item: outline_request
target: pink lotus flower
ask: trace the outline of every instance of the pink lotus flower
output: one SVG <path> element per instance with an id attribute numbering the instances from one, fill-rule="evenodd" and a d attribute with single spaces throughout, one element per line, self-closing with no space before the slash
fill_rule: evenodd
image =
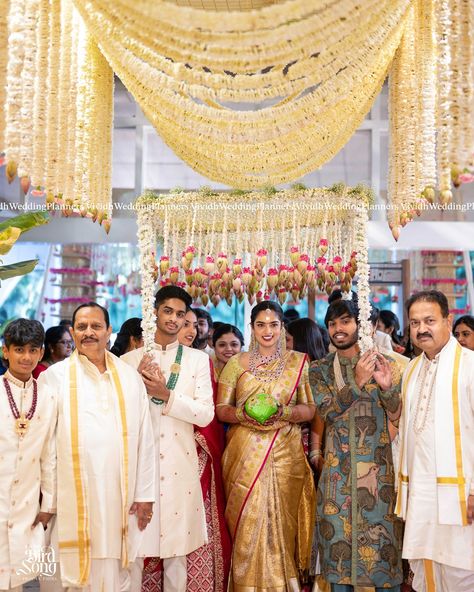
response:
<path id="1" fill-rule="evenodd" d="M 469 172 L 464 172 L 466 173 L 461 173 L 458 177 L 459 182 L 463 184 L 468 183 L 474 182 L 474 174 L 473 174 Z"/>

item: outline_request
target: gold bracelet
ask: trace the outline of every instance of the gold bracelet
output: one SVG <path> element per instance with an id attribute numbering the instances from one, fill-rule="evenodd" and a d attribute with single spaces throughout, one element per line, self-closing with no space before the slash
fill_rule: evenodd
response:
<path id="1" fill-rule="evenodd" d="M 288 405 L 284 405 L 282 409 L 281 419 L 282 419 L 289 422 L 292 416 L 292 408 L 289 406 Z"/>
<path id="2" fill-rule="evenodd" d="M 243 423 L 245 420 L 244 414 L 243 407 L 237 407 L 236 410 L 236 417 L 240 423 Z"/>
<path id="3" fill-rule="evenodd" d="M 308 456 L 310 460 L 313 458 L 318 457 L 322 457 L 322 451 L 321 449 L 311 450 Z"/>

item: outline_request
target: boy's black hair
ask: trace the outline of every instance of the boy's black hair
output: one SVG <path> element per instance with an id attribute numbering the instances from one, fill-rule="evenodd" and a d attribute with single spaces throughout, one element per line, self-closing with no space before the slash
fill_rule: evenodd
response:
<path id="1" fill-rule="evenodd" d="M 31 346 L 40 348 L 44 346 L 45 331 L 40 321 L 21 318 L 8 323 L 3 335 L 5 345 L 8 349 L 11 345 L 16 346 L 23 346 L 30 344 Z"/>

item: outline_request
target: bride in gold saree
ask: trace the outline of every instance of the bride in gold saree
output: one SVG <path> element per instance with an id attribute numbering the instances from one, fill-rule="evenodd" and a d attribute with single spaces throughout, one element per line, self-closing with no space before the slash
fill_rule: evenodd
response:
<path id="1" fill-rule="evenodd" d="M 221 421 L 231 424 L 227 434 L 227 444 L 222 460 L 223 474 L 227 500 L 226 519 L 233 541 L 232 565 L 229 588 L 233 592 L 296 592 L 301 590 L 300 576 L 308 568 L 314 527 L 315 492 L 312 474 L 304 454 L 299 423 L 312 420 L 315 409 L 308 378 L 308 364 L 305 354 L 285 350 L 284 330 L 282 325 L 283 311 L 275 302 L 261 302 L 251 312 L 252 340 L 250 351 L 238 354 L 229 361 L 220 375 L 216 413 Z"/>

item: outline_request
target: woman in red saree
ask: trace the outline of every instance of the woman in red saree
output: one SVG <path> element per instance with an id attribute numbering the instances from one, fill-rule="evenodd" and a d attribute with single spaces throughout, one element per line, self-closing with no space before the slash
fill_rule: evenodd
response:
<path id="1" fill-rule="evenodd" d="M 216 412 L 221 421 L 233 424 L 227 434 L 227 446 L 222 459 L 223 474 L 227 500 L 226 518 L 233 541 L 232 566 L 229 587 L 233 592 L 296 592 L 301 590 L 301 574 L 308 569 L 314 525 L 315 492 L 312 474 L 303 450 L 299 423 L 312 420 L 315 409 L 308 380 L 308 365 L 305 354 L 284 350 L 283 311 L 275 302 L 261 302 L 251 312 L 252 342 L 249 353 L 238 354 L 229 361 L 220 375 Z M 250 398 L 255 399 L 263 396 L 278 404 L 278 410 L 262 424 L 253 419 L 257 405 L 252 409 L 244 406 Z"/>
<path id="2" fill-rule="evenodd" d="M 232 545 L 229 533 L 224 518 L 225 498 L 221 466 L 221 458 L 225 443 L 225 436 L 223 426 L 215 416 L 213 420 L 205 429 L 195 426 L 194 435 L 198 454 L 201 485 L 204 503 L 209 543 L 187 555 L 187 592 L 226 592 L 230 565 Z M 161 592 L 163 589 L 161 561 L 157 558 L 146 559 L 143 575 L 142 592 Z M 191 346 L 197 334 L 197 317 L 191 309 L 186 316 L 185 324 L 177 338 L 184 345 Z M 216 396 L 217 386 L 214 379 L 214 372 L 210 361 L 211 380 L 214 386 L 214 400 Z"/>

